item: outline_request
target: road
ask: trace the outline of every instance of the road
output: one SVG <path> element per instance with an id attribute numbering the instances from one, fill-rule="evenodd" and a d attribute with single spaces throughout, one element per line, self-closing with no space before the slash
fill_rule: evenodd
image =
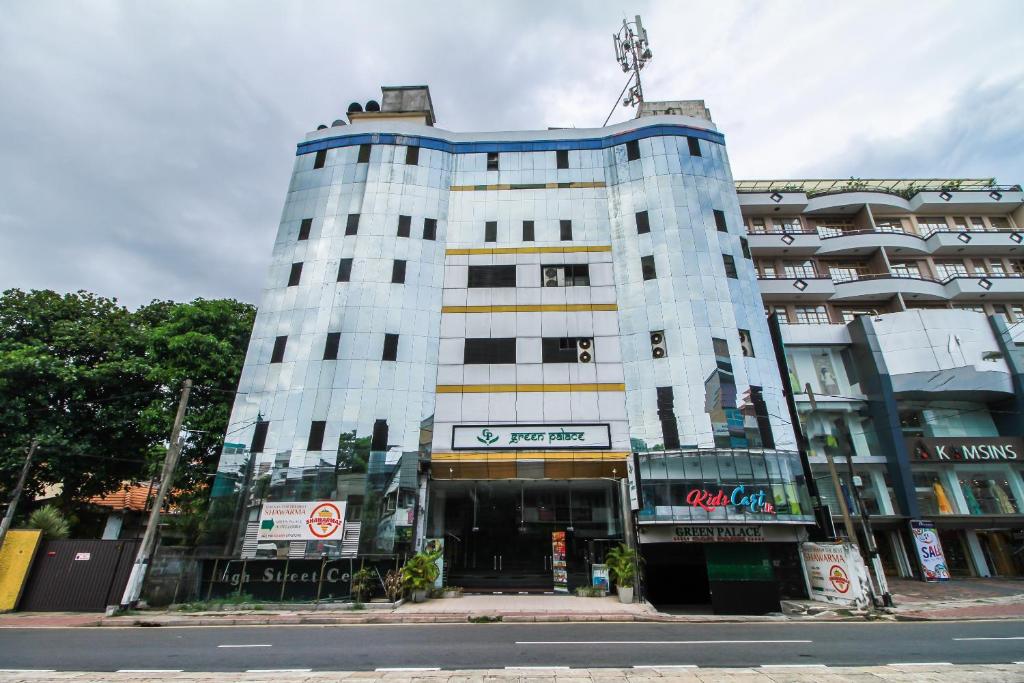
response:
<path id="1" fill-rule="evenodd" d="M 511 667 L 627 667 L 657 665 L 695 665 L 705 667 L 754 667 L 792 664 L 846 666 L 906 663 L 997 664 L 1024 661 L 1024 621 L 975 622 L 674 624 L 600 623 L 518 624 L 466 624 L 137 628 L 0 629 L 0 669 L 38 669 L 62 671 L 113 671 L 131 669 L 240 672 L 262 670 L 358 671 L 385 668 L 497 669 Z"/>

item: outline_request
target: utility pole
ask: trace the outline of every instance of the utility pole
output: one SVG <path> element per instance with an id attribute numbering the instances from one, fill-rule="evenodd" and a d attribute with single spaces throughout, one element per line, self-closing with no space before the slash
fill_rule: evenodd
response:
<path id="1" fill-rule="evenodd" d="M 840 507 L 846 532 L 852 544 L 859 548 L 859 544 L 846 499 L 843 493 L 836 467 L 831 452 L 829 448 L 824 448 L 825 457 L 830 474 L 837 501 Z M 812 389 L 809 383 L 805 383 L 805 389 L 811 405 L 812 410 L 816 410 L 816 400 Z"/>
<path id="2" fill-rule="evenodd" d="M 0 548 L 2 548 L 7 533 L 12 523 L 19 500 L 30 471 L 35 452 L 38 445 L 38 439 L 33 439 L 27 453 L 25 461 L 16 486 L 11 497 L 6 513 L 0 525 Z"/>
<path id="3" fill-rule="evenodd" d="M 193 382 L 187 378 L 183 384 L 178 407 L 162 471 L 160 487 L 152 506 L 142 541 L 140 546 L 120 605 L 121 609 L 128 609 L 138 601 L 147 569 L 155 544 L 161 509 L 172 484 L 173 476 L 181 451 L 180 434 Z"/>

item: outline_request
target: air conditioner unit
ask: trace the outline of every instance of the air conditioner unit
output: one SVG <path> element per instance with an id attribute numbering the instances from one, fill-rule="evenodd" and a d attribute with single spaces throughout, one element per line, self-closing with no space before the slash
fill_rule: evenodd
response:
<path id="1" fill-rule="evenodd" d="M 588 363 L 593 361 L 593 340 L 590 338 L 578 338 L 577 343 L 578 361 L 581 363 Z"/>
<path id="2" fill-rule="evenodd" d="M 565 272 L 564 268 L 550 266 L 543 268 L 543 286 L 548 287 L 556 287 L 565 286 Z"/>
<path id="3" fill-rule="evenodd" d="M 652 357 L 656 359 L 666 357 L 667 353 L 667 347 L 665 343 L 665 336 L 663 331 L 652 331 L 650 335 L 651 348 L 652 352 Z"/>

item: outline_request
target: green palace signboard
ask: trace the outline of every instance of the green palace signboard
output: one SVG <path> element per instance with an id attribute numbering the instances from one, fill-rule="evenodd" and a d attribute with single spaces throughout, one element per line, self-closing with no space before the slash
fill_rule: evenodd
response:
<path id="1" fill-rule="evenodd" d="M 609 424 L 502 424 L 500 425 L 457 425 L 453 426 L 452 443 L 453 450 L 538 450 L 561 449 L 607 449 L 611 447 Z"/>

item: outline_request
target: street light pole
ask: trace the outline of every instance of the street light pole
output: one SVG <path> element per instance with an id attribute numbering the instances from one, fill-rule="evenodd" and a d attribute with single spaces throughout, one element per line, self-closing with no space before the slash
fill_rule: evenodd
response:
<path id="1" fill-rule="evenodd" d="M 27 453 L 25 461 L 16 486 L 13 492 L 5 515 L 0 525 L 0 548 L 2 548 L 6 535 L 13 521 L 14 516 L 20 497 L 29 474 L 36 449 L 38 445 L 38 439 L 33 439 Z"/>

